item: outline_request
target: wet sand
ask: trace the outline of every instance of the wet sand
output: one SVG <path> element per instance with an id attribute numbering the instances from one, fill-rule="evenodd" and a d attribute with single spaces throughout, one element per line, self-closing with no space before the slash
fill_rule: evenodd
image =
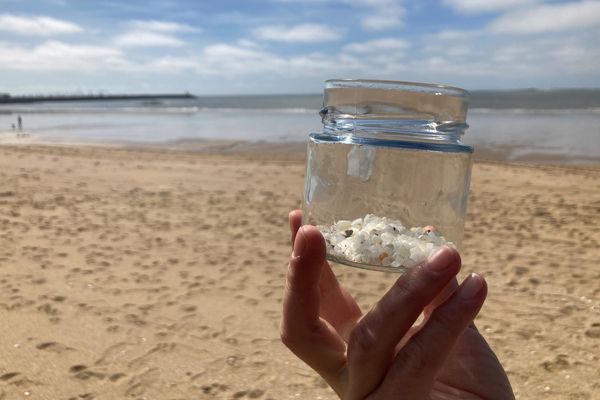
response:
<path id="1" fill-rule="evenodd" d="M 41 146 L 0 146 L 0 399 L 289 399 L 335 399 L 327 385 L 280 344 L 278 328 L 286 262 L 289 253 L 288 210 L 299 206 L 303 189 L 304 159 L 298 151 L 243 151 L 184 153 L 155 149 Z M 490 295 L 477 322 L 507 370 L 519 399 L 592 399 L 600 397 L 600 267 L 600 167 L 537 167 L 489 162 L 475 162 L 463 258 L 463 272 L 478 271 L 488 279 Z M 367 309 L 394 281 L 395 275 L 336 267 L 341 280 Z"/>

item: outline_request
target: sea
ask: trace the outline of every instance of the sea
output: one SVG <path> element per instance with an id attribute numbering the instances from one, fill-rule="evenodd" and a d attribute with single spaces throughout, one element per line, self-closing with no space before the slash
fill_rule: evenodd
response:
<path id="1" fill-rule="evenodd" d="M 41 140 L 83 143 L 124 143 L 160 145 L 179 142 L 208 141 L 236 141 L 252 143 L 304 143 L 309 133 L 319 131 L 322 127 L 318 112 L 323 101 L 320 94 L 290 95 L 202 96 L 190 99 L 106 100 L 17 104 L 0 104 L 0 136 L 11 133 L 13 124 L 17 127 L 17 118 L 21 116 L 24 131 Z M 469 125 L 462 142 L 473 145 L 476 153 L 487 154 L 508 161 L 518 162 L 580 164 L 600 164 L 600 89 L 578 89 L 546 90 L 527 89 L 508 91 L 472 91 L 467 121 Z"/>

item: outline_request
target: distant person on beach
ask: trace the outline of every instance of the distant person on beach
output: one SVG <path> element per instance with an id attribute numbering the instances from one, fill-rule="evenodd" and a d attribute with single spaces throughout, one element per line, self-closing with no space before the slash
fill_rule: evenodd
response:
<path id="1" fill-rule="evenodd" d="M 22 131 L 22 126 L 23 128 L 22 122 L 22 118 L 19 114 L 17 121 L 18 125 L 18 130 L 21 131 Z"/>
<path id="2" fill-rule="evenodd" d="M 473 321 L 488 294 L 485 279 L 473 273 L 459 286 L 456 277 L 462 263 L 456 250 L 444 247 L 422 264 L 401 275 L 392 287 L 369 312 L 363 315 L 357 303 L 339 283 L 326 260 L 325 242 L 320 232 L 313 226 L 301 226 L 302 213 L 298 209 L 288 215 L 292 233 L 293 253 L 288 268 L 281 326 L 281 339 L 288 348 L 317 372 L 341 398 L 346 400 L 433 399 L 461 399 L 466 398 L 515 399 L 506 374 L 494 353 L 476 328 Z M 424 322 L 416 327 L 412 326 L 422 312 L 425 316 Z"/>

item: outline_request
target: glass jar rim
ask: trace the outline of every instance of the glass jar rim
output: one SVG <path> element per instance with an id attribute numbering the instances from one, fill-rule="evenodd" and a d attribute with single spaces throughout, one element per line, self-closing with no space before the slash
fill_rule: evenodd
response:
<path id="1" fill-rule="evenodd" d="M 358 79 L 341 79 L 335 78 L 325 80 L 325 89 L 336 88 L 356 88 L 360 87 L 372 89 L 389 90 L 397 90 L 432 93 L 439 93 L 439 95 L 444 95 L 458 97 L 466 99 L 470 98 L 470 93 L 464 89 L 443 84 L 437 84 L 417 82 L 386 80 Z"/>

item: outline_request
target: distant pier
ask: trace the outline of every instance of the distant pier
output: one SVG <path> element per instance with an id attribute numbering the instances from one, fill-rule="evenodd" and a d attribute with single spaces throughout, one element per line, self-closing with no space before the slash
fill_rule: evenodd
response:
<path id="1" fill-rule="evenodd" d="M 0 93 L 0 104 L 32 103 L 45 102 L 57 102 L 80 101 L 132 100 L 153 100 L 176 99 L 193 99 L 197 97 L 189 93 L 181 94 L 138 94 L 105 95 L 101 94 L 97 95 L 58 95 L 36 96 L 32 95 L 22 96 L 15 96 L 5 93 Z"/>

